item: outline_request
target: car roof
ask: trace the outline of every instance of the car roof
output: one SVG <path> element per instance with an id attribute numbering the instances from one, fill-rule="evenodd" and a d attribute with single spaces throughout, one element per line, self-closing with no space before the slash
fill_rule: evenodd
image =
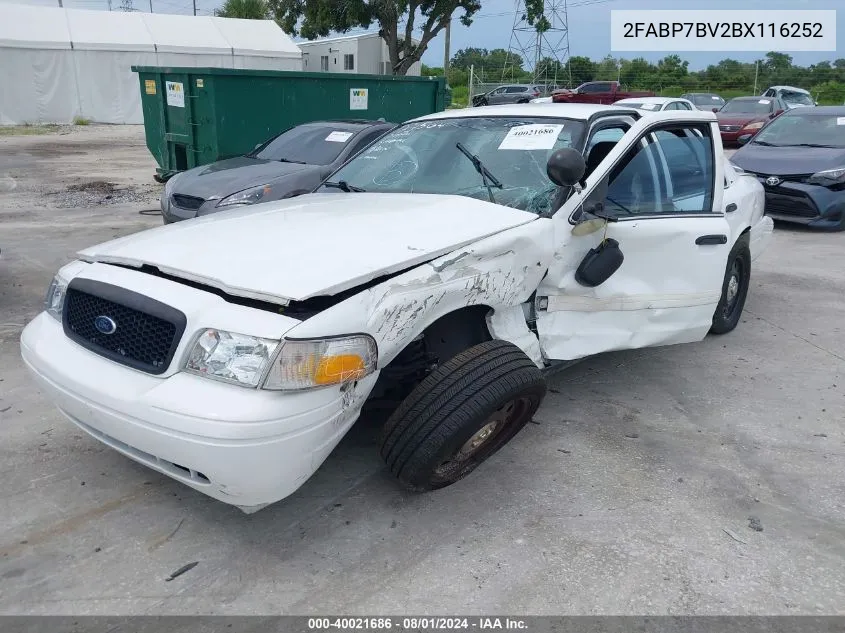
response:
<path id="1" fill-rule="evenodd" d="M 376 120 L 354 119 L 330 119 L 328 120 L 319 120 L 303 123 L 302 126 L 329 126 L 349 130 L 363 129 L 368 127 L 381 126 L 386 126 L 395 127 L 396 124 L 389 122 Z"/>
<path id="2" fill-rule="evenodd" d="M 414 119 L 416 121 L 452 118 L 485 117 L 539 117 L 566 118 L 586 121 L 597 113 L 612 112 L 628 115 L 635 111 L 629 108 L 620 108 L 609 105 L 587 104 L 529 103 L 466 108 L 446 110 Z"/>
<path id="3" fill-rule="evenodd" d="M 779 90 L 788 90 L 806 94 L 810 95 L 809 91 L 798 87 L 785 85 L 778 85 L 774 86 L 770 86 L 767 90 L 772 90 L 770 89 Z"/>
<path id="4" fill-rule="evenodd" d="M 836 116 L 845 117 L 845 106 L 817 106 L 815 107 L 802 107 L 790 109 L 784 114 L 788 114 L 790 116 Z"/>
<path id="5" fill-rule="evenodd" d="M 685 102 L 688 100 L 677 97 L 663 97 L 656 96 L 652 97 L 639 97 L 641 98 L 634 97 L 622 99 L 615 102 L 616 104 L 629 103 L 647 103 L 664 104 L 669 102 L 680 101 Z"/>

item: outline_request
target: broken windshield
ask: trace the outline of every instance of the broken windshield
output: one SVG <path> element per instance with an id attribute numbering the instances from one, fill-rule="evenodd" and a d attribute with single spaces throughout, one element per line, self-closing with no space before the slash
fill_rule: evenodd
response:
<path id="1" fill-rule="evenodd" d="M 502 187 L 495 186 L 495 203 L 539 214 L 548 211 L 557 190 L 546 174 L 547 159 L 556 150 L 567 147 L 578 147 L 584 131 L 584 122 L 575 120 L 545 117 L 464 117 L 411 122 L 392 131 L 365 150 L 330 177 L 333 182 L 345 181 L 351 187 L 361 188 L 369 192 L 447 194 L 490 200 L 489 174 L 493 174 Z M 475 161 L 456 149 L 458 143 L 486 169 L 479 170 Z"/>

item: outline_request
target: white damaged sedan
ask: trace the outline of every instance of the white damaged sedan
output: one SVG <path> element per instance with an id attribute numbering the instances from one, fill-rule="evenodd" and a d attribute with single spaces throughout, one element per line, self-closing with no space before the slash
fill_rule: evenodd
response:
<path id="1" fill-rule="evenodd" d="M 449 111 L 410 121 L 387 134 L 341 168 L 314 193 L 160 227 L 84 250 L 54 277 L 43 312 L 25 327 L 21 342 L 23 360 L 46 393 L 73 423 L 122 454 L 248 513 L 290 495 L 314 473 L 362 413 L 376 407 L 390 410 L 379 447 L 389 470 L 405 485 L 418 491 L 444 487 L 464 477 L 505 444 L 531 419 L 544 397 L 547 371 L 605 351 L 692 342 L 736 327 L 750 286 L 751 265 L 771 237 L 772 221 L 763 215 L 763 190 L 755 178 L 735 173 L 724 159 L 715 114 L 703 112 L 662 112 L 649 116 L 614 106 L 532 104 Z"/>

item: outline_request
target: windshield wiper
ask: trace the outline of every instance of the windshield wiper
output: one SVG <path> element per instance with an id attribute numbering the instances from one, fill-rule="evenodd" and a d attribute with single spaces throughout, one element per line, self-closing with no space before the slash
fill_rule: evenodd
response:
<path id="1" fill-rule="evenodd" d="M 298 164 L 304 164 L 302 165 L 309 164 L 304 161 L 294 160 L 283 158 L 279 158 L 281 159 L 277 159 L 279 163 L 280 162 Z"/>
<path id="2" fill-rule="evenodd" d="M 754 140 L 752 139 L 751 143 L 765 146 L 776 147 L 782 147 L 782 145 L 772 143 L 765 141 Z"/>
<path id="3" fill-rule="evenodd" d="M 485 167 L 480 159 L 474 155 L 459 142 L 456 145 L 457 149 L 463 153 L 472 163 L 477 172 L 481 175 L 484 186 L 487 188 L 489 197 L 491 202 L 495 203 L 495 199 L 492 190 L 492 185 L 502 190 L 503 186 L 502 183 Z"/>
<path id="4" fill-rule="evenodd" d="M 842 146 L 838 146 L 826 144 L 803 143 L 794 144 L 782 145 L 788 147 L 800 147 L 821 148 L 839 148 Z"/>
<path id="5" fill-rule="evenodd" d="M 340 180 L 336 182 L 331 181 L 327 181 L 323 183 L 323 187 L 335 188 L 339 189 L 347 193 L 354 192 L 365 192 L 365 189 L 348 184 L 345 180 Z"/>

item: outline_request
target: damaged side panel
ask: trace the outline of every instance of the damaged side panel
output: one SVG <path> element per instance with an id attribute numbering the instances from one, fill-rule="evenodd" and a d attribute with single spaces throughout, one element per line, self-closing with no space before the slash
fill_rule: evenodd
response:
<path id="1" fill-rule="evenodd" d="M 319 337 L 361 332 L 373 336 L 378 344 L 380 368 L 386 366 L 406 345 L 440 317 L 466 307 L 480 305 L 492 307 L 494 311 L 516 306 L 521 314 L 520 304 L 528 300 L 544 276 L 553 257 L 553 232 L 551 219 L 540 219 L 478 241 L 359 293 L 303 322 L 288 333 L 291 338 Z M 511 341 L 523 348 L 533 360 L 537 355 L 535 335 L 513 321 L 513 314 L 500 320 L 494 316 L 494 331 L 505 336 L 513 334 L 517 340 Z"/>
<path id="2" fill-rule="evenodd" d="M 575 279 L 575 272 L 582 258 L 604 238 L 604 230 L 581 236 L 572 235 L 567 217 L 554 216 L 561 245 L 547 275 L 537 290 L 538 305 L 537 324 L 541 347 L 546 358 L 557 360 L 571 360 L 608 351 L 698 341 L 708 333 L 720 295 L 730 245 L 731 229 L 723 215 L 712 216 L 662 217 L 622 220 L 608 224 L 607 237 L 617 240 L 624 255 L 622 266 L 606 281 L 597 287 L 582 286 Z M 695 242 L 702 235 L 725 236 L 725 243 L 700 245 Z"/>

